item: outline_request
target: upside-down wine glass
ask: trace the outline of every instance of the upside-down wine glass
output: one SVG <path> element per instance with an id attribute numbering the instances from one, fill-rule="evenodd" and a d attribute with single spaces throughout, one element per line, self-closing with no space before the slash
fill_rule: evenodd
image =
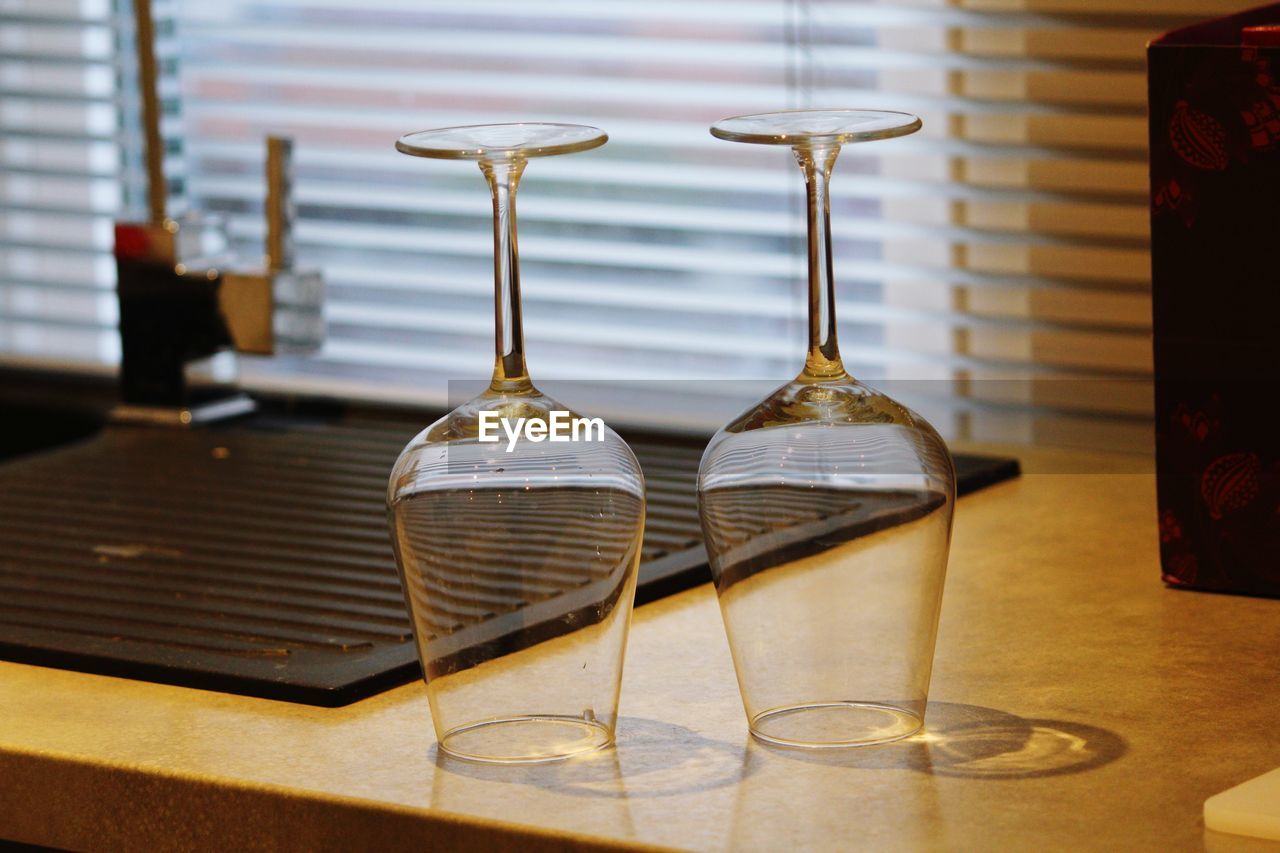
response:
<path id="1" fill-rule="evenodd" d="M 440 748 L 454 757 L 491 762 L 541 762 L 591 751 L 613 743 L 623 660 L 644 525 L 645 499 L 643 475 L 628 445 L 598 419 L 583 419 L 534 388 L 525 366 L 514 197 L 527 159 L 589 150 L 608 140 L 599 129 L 577 125 L 524 123 L 445 128 L 408 134 L 397 141 L 397 150 L 413 156 L 476 161 L 492 192 L 494 241 L 496 356 L 489 388 L 428 427 L 408 444 L 393 469 L 388 490 L 389 522 Z"/>
<path id="2" fill-rule="evenodd" d="M 949 543 L 955 491 L 953 464 L 943 440 L 923 418 L 847 374 L 837 347 L 828 186 L 841 145 L 904 136 L 921 128 L 916 116 L 894 112 L 858 110 L 805 110 L 728 118 L 710 129 L 721 140 L 791 146 L 807 184 L 809 300 L 808 348 L 801 374 L 716 433 L 705 452 L 699 473 L 699 506 L 712 572 L 751 733 L 763 741 L 791 747 L 845 747 L 887 742 L 911 735 L 923 726 Z"/>

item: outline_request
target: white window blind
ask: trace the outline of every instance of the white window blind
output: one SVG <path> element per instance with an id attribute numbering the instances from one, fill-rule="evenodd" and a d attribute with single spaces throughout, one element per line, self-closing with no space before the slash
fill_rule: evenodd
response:
<path id="1" fill-rule="evenodd" d="M 1002 0 L 865 2 L 757 0 L 474 2 L 465 4 L 394 0 L 184 0 L 175 4 L 181 102 L 182 171 L 190 204 L 226 216 L 234 243 L 246 256 L 260 253 L 263 135 L 295 136 L 299 257 L 327 274 L 329 341 L 319 357 L 255 363 L 248 376 L 256 384 L 355 395 L 441 396 L 445 379 L 484 375 L 492 352 L 490 206 L 479 170 L 464 164 L 406 158 L 391 148 L 398 134 L 437 125 L 536 119 L 590 123 L 609 130 L 611 143 L 595 152 L 536 161 L 527 170 L 519 200 L 527 349 L 535 379 L 786 379 L 797 371 L 804 346 L 801 176 L 785 151 L 716 141 L 706 127 L 721 116 L 789 107 L 865 106 L 914 111 L 926 122 L 915 138 L 847 148 L 835 170 L 833 212 L 842 351 L 852 372 L 873 380 L 917 380 L 925 411 L 950 436 L 1139 448 L 1150 440 L 1150 349 L 1144 45 L 1151 36 L 1188 21 L 1249 6 L 1226 0 Z M 108 242 L 89 186 L 111 169 L 44 173 L 9 143 L 52 133 L 33 120 L 11 135 L 6 71 L 4 284 L 0 284 L 0 348 L 21 352 L 24 329 L 69 359 L 111 359 Z M 93 3 L 0 1 L 22 13 L 5 21 L 5 68 L 24 69 L 24 104 L 86 117 L 95 97 L 66 67 L 87 75 L 94 56 L 7 35 L 80 32 L 102 24 Z M 74 214 L 93 240 L 52 229 L 46 192 L 25 206 L 10 186 L 11 162 L 24 180 L 59 181 L 84 201 Z M 48 266 L 44 275 L 16 275 L 16 257 L 28 265 L 34 251 Z M 80 293 L 79 312 L 61 310 L 56 293 Z M 30 238 L 17 238 L 8 223 L 31 220 Z M 75 256 L 97 277 L 61 270 Z M 113 127 L 85 140 L 112 145 Z"/>
<path id="2" fill-rule="evenodd" d="M 111 258 L 112 222 L 121 200 L 116 39 L 109 0 L 0 0 L 0 203 L 0 350 L 10 362 L 100 364 L 116 360 L 114 268 Z"/>

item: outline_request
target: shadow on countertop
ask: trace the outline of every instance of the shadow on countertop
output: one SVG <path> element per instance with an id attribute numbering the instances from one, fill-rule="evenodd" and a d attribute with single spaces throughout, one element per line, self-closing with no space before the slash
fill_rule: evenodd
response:
<path id="1" fill-rule="evenodd" d="M 1126 741 L 1115 732 L 1079 722 L 1023 717 L 995 709 L 959 703 L 932 702 L 928 703 L 925 731 L 906 739 L 882 745 L 838 750 L 792 749 L 753 743 L 753 747 L 792 760 L 862 769 L 905 769 L 940 776 L 995 780 L 1027 779 L 1081 773 L 1112 763 L 1127 751 Z"/>

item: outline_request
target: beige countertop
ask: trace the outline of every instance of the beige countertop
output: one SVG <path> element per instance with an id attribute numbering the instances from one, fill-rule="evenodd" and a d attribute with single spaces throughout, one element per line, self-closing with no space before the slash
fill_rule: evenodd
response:
<path id="1" fill-rule="evenodd" d="M 1158 581 L 1153 476 L 1132 459 L 1038 454 L 1024 477 L 960 500 L 925 735 L 892 745 L 819 754 L 764 747 L 749 739 L 713 592 L 708 585 L 638 609 L 627 660 L 618 747 L 588 758 L 534 767 L 498 768 L 452 761 L 436 754 L 424 687 L 413 684 L 340 709 L 324 709 L 0 662 L 0 837 L 67 848 L 202 849 L 564 849 L 586 844 L 727 850 L 834 849 L 1262 849 L 1262 844 L 1203 831 L 1203 799 L 1280 764 L 1280 601 L 1168 590 Z"/>

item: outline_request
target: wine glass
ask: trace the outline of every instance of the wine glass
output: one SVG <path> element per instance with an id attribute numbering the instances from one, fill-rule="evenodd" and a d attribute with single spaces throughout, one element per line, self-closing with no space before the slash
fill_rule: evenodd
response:
<path id="1" fill-rule="evenodd" d="M 431 425 L 407 444 L 390 477 L 388 503 L 392 540 L 417 643 L 439 747 L 455 757 L 490 762 L 542 762 L 599 749 L 613 743 L 623 660 L 644 526 L 645 498 L 643 474 L 629 446 L 598 419 L 584 419 L 535 389 L 526 370 L 520 303 L 515 194 L 528 159 L 583 151 L 603 145 L 608 137 L 597 128 L 567 124 L 520 123 L 443 128 L 408 134 L 396 143 L 397 150 L 414 156 L 476 161 L 488 183 L 493 202 L 496 350 L 492 379 L 484 392 Z"/>
<path id="2" fill-rule="evenodd" d="M 711 127 L 712 135 L 730 141 L 791 146 L 807 184 L 809 300 L 808 349 L 801 374 L 720 430 L 706 449 L 699 472 L 699 507 L 712 572 L 751 732 L 762 741 L 793 747 L 845 747 L 887 742 L 909 736 L 923 725 L 950 535 L 955 492 L 953 462 L 940 435 L 919 415 L 848 375 L 837 347 L 828 188 L 841 145 L 903 136 L 920 129 L 920 119 L 904 113 L 861 110 L 804 110 L 728 118 Z"/>

